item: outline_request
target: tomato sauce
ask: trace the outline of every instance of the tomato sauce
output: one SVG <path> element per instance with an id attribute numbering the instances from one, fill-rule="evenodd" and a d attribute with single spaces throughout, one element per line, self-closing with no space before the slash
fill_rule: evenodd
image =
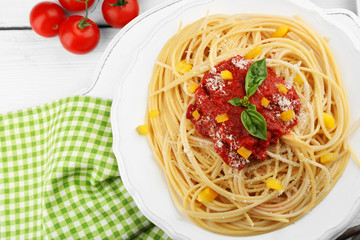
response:
<path id="1" fill-rule="evenodd" d="M 214 144 L 215 151 L 219 154 L 225 163 L 232 167 L 240 170 L 251 160 L 257 159 L 261 160 L 265 160 L 267 155 L 266 148 L 271 144 L 277 144 L 279 137 L 289 132 L 292 127 L 297 124 L 298 120 L 296 117 L 300 110 L 301 106 L 300 100 L 294 88 L 288 83 L 278 76 L 271 70 L 267 68 L 268 76 L 249 99 L 250 102 L 256 106 L 257 110 L 265 119 L 267 126 L 267 140 L 263 140 L 253 136 L 247 131 L 243 125 L 240 117 L 245 108 L 241 106 L 234 106 L 227 101 L 235 98 L 239 98 L 243 99 L 245 95 L 245 77 L 251 63 L 239 55 L 229 60 L 222 62 L 205 74 L 200 85 L 195 92 L 195 103 L 188 106 L 186 117 L 194 124 L 197 131 L 203 136 L 212 140 Z M 280 113 L 290 110 L 294 110 L 295 115 L 290 121 L 282 121 Z M 236 152 L 240 147 L 244 147 L 252 152 L 247 160 Z M 226 80 L 222 79 L 220 72 L 226 69 L 232 73 L 234 79 Z M 228 120 L 220 123 L 216 122 L 216 116 L 224 113 L 228 114 Z M 287 93 L 280 93 L 277 86 L 280 83 L 287 87 Z M 270 103 L 265 107 L 261 105 L 261 100 L 264 96 Z M 195 119 L 193 113 L 196 109 L 200 114 L 200 118 Z"/>

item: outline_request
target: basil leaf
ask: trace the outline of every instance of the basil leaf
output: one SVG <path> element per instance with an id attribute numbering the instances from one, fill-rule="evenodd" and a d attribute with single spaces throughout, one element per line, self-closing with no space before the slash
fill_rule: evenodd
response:
<path id="1" fill-rule="evenodd" d="M 252 136 L 265 140 L 267 140 L 267 129 L 266 122 L 264 118 L 257 110 L 252 107 L 251 108 L 244 110 L 241 115 L 241 119 L 243 124 L 246 129 Z"/>
<path id="2" fill-rule="evenodd" d="M 228 101 L 230 103 L 235 106 L 242 106 L 243 100 L 240 98 L 236 98 L 238 97 L 234 98 Z"/>
<path id="3" fill-rule="evenodd" d="M 247 72 L 245 80 L 245 87 L 246 95 L 249 97 L 253 95 L 256 91 L 257 89 L 267 77 L 267 73 L 266 60 L 265 58 L 262 59 L 254 62 L 250 67 Z"/>
<path id="4" fill-rule="evenodd" d="M 256 111 L 256 106 L 254 104 L 250 103 L 249 104 L 248 109 L 251 109 Z"/>
<path id="5" fill-rule="evenodd" d="M 235 106 L 242 106 L 246 108 L 247 108 L 252 104 L 249 102 L 249 98 L 246 96 L 244 96 L 244 99 L 238 98 L 237 97 L 230 100 L 228 102 Z M 255 110 L 256 108 L 254 104 Z"/>

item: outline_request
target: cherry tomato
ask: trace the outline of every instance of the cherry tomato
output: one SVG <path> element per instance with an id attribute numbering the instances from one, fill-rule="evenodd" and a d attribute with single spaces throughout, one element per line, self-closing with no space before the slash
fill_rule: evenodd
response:
<path id="1" fill-rule="evenodd" d="M 65 18 L 65 14 L 63 9 L 58 5 L 52 2 L 48 2 L 44 1 L 46 2 L 41 2 L 35 5 L 32 9 L 30 13 L 30 24 L 33 30 L 38 34 L 44 37 L 53 37 L 57 35 L 59 27 L 62 22 Z"/>
<path id="2" fill-rule="evenodd" d="M 100 37 L 100 31 L 98 27 L 94 22 L 87 18 L 84 22 L 84 17 L 77 15 L 73 15 L 65 19 L 61 25 L 59 31 L 59 35 L 60 41 L 64 48 L 69 51 L 76 54 L 84 54 L 89 52 L 96 47 L 99 41 Z"/>
<path id="3" fill-rule="evenodd" d="M 60 4 L 66 9 L 70 11 L 74 11 L 74 12 L 78 11 L 82 11 L 86 9 L 86 3 L 85 5 L 86 0 L 80 0 L 83 2 L 81 2 L 74 0 L 59 0 Z M 88 0 L 88 8 L 93 4 L 95 0 Z"/>
<path id="4" fill-rule="evenodd" d="M 102 5 L 102 13 L 104 18 L 107 23 L 113 27 L 118 28 L 122 28 L 139 14 L 139 5 L 137 0 L 104 0 L 103 4 Z"/>

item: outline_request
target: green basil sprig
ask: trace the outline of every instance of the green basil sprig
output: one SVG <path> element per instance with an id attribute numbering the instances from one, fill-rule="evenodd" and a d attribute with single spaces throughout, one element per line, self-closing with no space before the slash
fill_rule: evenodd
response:
<path id="1" fill-rule="evenodd" d="M 265 140 L 267 140 L 267 127 L 265 119 L 256 109 L 256 105 L 249 103 L 249 97 L 255 93 L 257 89 L 267 77 L 266 61 L 264 57 L 262 60 L 255 61 L 250 67 L 247 73 L 245 80 L 245 89 L 246 95 L 243 99 L 239 98 L 233 98 L 228 102 L 235 106 L 242 106 L 246 108 L 241 114 L 241 120 L 245 128 L 252 136 Z"/>
<path id="2" fill-rule="evenodd" d="M 250 67 L 247 72 L 245 80 L 245 88 L 246 94 L 249 98 L 250 97 L 255 93 L 257 89 L 267 77 L 266 59 L 264 58 L 262 59 L 254 62 Z"/>
<path id="3" fill-rule="evenodd" d="M 251 104 L 255 107 L 253 109 L 249 108 L 243 111 L 241 115 L 241 119 L 244 126 L 250 134 L 258 138 L 265 140 L 267 140 L 267 127 L 266 122 L 264 118 L 256 109 L 255 105 Z"/>

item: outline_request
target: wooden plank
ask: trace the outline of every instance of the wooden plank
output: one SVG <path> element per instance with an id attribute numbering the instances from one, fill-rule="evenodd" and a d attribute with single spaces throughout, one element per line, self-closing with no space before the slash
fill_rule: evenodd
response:
<path id="1" fill-rule="evenodd" d="M 0 31 L 0 50 L 1 54 L 0 61 L 0 112 L 3 113 L 13 110 L 25 108 L 45 103 L 50 101 L 79 93 L 83 89 L 89 86 L 91 76 L 100 58 L 108 44 L 113 37 L 119 30 L 111 28 L 101 29 L 101 37 L 99 45 L 90 53 L 83 55 L 77 55 L 67 52 L 60 44 L 58 37 L 49 39 L 39 37 L 31 30 L 22 30 Z"/>

